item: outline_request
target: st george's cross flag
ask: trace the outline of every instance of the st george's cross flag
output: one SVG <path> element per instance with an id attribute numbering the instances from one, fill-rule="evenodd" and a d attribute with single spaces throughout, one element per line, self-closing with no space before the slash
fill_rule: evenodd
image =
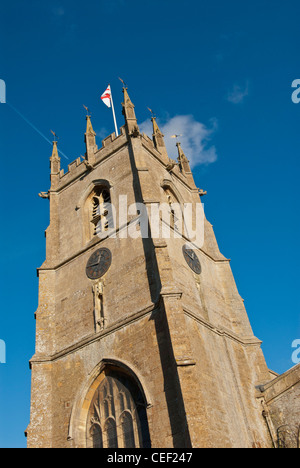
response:
<path id="1" fill-rule="evenodd" d="M 107 88 L 105 91 L 101 96 L 101 98 L 104 103 L 107 107 L 111 107 L 111 89 L 109 84 Z"/>
<path id="2" fill-rule="evenodd" d="M 118 131 L 115 114 L 113 102 L 111 88 L 109 84 L 105 91 L 101 96 L 101 99 L 106 106 L 110 108 L 111 106 L 112 110 L 115 127 L 115 133 L 117 137 L 118 135 Z"/>

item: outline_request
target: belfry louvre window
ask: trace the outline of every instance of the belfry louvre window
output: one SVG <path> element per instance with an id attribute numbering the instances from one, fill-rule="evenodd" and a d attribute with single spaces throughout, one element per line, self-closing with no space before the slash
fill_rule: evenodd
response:
<path id="1" fill-rule="evenodd" d="M 173 191 L 168 188 L 164 189 L 166 195 L 169 206 L 170 220 L 170 226 L 176 231 L 180 231 L 182 228 L 182 223 L 183 222 L 182 215 L 182 211 L 181 206 L 178 200 L 174 194 Z"/>
<path id="2" fill-rule="evenodd" d="M 87 422 L 87 448 L 150 448 L 150 439 L 144 398 L 139 388 L 133 380 L 125 373 L 106 369 L 103 379 L 95 392 L 90 405 Z"/>
<path id="3" fill-rule="evenodd" d="M 98 234 L 102 234 L 110 228 L 112 227 L 112 219 L 111 200 L 109 191 L 105 188 L 101 187 L 95 187 L 92 197 L 91 210 L 91 214 L 92 236 L 96 236 Z"/>

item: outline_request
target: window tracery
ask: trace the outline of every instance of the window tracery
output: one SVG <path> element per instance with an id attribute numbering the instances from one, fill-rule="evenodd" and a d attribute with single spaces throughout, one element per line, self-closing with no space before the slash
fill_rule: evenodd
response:
<path id="1" fill-rule="evenodd" d="M 150 447 L 150 442 L 146 410 L 144 400 L 140 389 L 128 375 L 122 372 L 107 369 L 104 376 L 95 392 L 90 405 L 87 422 L 87 447 L 92 448 L 133 448 Z"/>

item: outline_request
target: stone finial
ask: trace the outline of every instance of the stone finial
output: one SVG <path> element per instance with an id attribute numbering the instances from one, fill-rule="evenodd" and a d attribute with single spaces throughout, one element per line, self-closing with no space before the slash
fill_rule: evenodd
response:
<path id="1" fill-rule="evenodd" d="M 85 138 L 86 150 L 86 158 L 89 163 L 93 164 L 95 161 L 95 153 L 98 149 L 96 143 L 96 134 L 94 130 L 93 129 L 91 121 L 91 116 L 87 114 L 86 119 L 87 123 L 86 128 Z"/>
<path id="2" fill-rule="evenodd" d="M 189 161 L 183 151 L 181 147 L 181 146 L 180 142 L 177 142 L 176 145 L 178 149 L 178 161 L 181 172 L 185 173 L 186 174 L 191 174 L 191 171 Z"/>
<path id="3" fill-rule="evenodd" d="M 169 158 L 167 152 L 164 140 L 164 136 L 159 128 L 157 123 L 156 121 L 156 117 L 153 116 L 151 120 L 152 120 L 153 128 L 153 142 L 156 149 L 161 153 L 163 161 L 167 163 L 169 162 Z"/>
<path id="4" fill-rule="evenodd" d="M 53 141 L 53 147 L 52 154 L 50 158 L 50 163 L 51 175 L 54 174 L 58 174 L 60 171 L 60 158 L 58 154 L 57 141 Z"/>
<path id="5" fill-rule="evenodd" d="M 87 122 L 86 135 L 91 135 L 96 136 L 96 134 L 93 129 L 91 121 L 91 116 L 87 115 L 86 118 Z"/>
<path id="6" fill-rule="evenodd" d="M 56 190 L 59 184 L 60 178 L 60 169 L 61 171 L 60 164 L 60 158 L 58 154 L 57 142 L 55 139 L 53 142 L 53 147 L 52 154 L 50 158 L 50 174 L 51 186 L 51 190 Z"/>
<path id="7" fill-rule="evenodd" d="M 124 101 L 122 104 L 123 109 L 122 112 L 125 118 L 125 123 L 127 127 L 128 133 L 131 136 L 136 137 L 140 134 L 135 113 L 134 108 L 135 107 L 130 98 L 128 94 L 127 87 L 123 86 Z"/>

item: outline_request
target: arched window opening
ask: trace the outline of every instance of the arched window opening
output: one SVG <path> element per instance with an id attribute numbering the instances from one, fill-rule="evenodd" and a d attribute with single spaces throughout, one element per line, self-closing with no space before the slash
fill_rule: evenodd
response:
<path id="1" fill-rule="evenodd" d="M 111 419 L 108 419 L 105 425 L 106 445 L 107 448 L 118 448 L 117 432 L 116 427 L 116 423 L 114 419 L 110 418 Z"/>
<path id="2" fill-rule="evenodd" d="M 183 221 L 182 214 L 182 210 L 181 205 L 177 198 L 173 192 L 169 187 L 165 187 L 164 189 L 168 204 L 169 204 L 170 221 L 170 225 L 175 231 L 182 232 L 182 225 Z"/>
<path id="3" fill-rule="evenodd" d="M 109 416 L 109 402 L 106 398 L 103 403 L 104 409 L 104 413 L 106 418 L 110 417 Z"/>
<path id="4" fill-rule="evenodd" d="M 87 448 L 147 448 L 151 447 L 145 403 L 142 393 L 139 387 L 132 378 L 122 371 L 118 369 L 106 368 L 101 375 L 100 383 L 95 392 L 89 408 L 87 422 Z"/>
<path id="5" fill-rule="evenodd" d="M 100 187 L 96 187 L 93 192 L 91 199 L 90 220 L 92 233 L 92 237 L 101 234 L 105 233 L 110 228 L 112 228 L 113 224 L 110 193 L 106 188 Z"/>
<path id="6" fill-rule="evenodd" d="M 103 444 L 102 433 L 101 427 L 95 424 L 91 427 L 91 438 L 93 442 L 93 448 L 103 448 Z"/>
<path id="7" fill-rule="evenodd" d="M 121 412 L 123 412 L 125 408 L 124 401 L 124 393 L 121 391 L 119 394 L 119 400 L 120 408 Z"/>
<path id="8" fill-rule="evenodd" d="M 126 411 L 126 412 L 123 413 L 122 418 L 122 424 L 123 442 L 124 448 L 135 448 L 135 444 L 134 429 L 133 424 L 132 417 L 130 413 Z"/>

